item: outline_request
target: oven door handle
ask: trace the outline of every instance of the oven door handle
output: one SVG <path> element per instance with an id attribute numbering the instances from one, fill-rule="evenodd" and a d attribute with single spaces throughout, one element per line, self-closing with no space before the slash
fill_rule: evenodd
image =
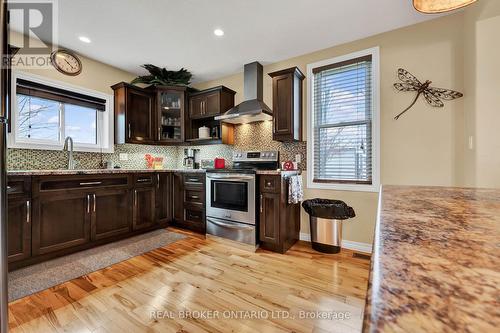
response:
<path id="1" fill-rule="evenodd" d="M 233 180 L 252 180 L 256 177 L 252 176 L 242 175 L 207 175 L 207 178 L 214 179 Z"/>
<path id="2" fill-rule="evenodd" d="M 207 218 L 207 221 L 212 223 L 218 226 L 232 229 L 245 230 L 253 230 L 254 228 L 255 227 L 237 225 L 226 223 L 223 222 L 217 219 L 209 218 Z"/>

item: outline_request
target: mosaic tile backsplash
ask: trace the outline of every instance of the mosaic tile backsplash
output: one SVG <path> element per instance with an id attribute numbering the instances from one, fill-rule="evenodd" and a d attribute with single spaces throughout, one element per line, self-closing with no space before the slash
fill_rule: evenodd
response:
<path id="1" fill-rule="evenodd" d="M 306 143 L 280 143 L 272 140 L 272 122 L 267 121 L 255 123 L 239 125 L 235 127 L 235 146 L 224 145 L 194 146 L 188 147 L 200 149 L 201 158 L 209 158 L 222 157 L 231 164 L 232 155 L 235 150 L 241 151 L 258 150 L 279 150 L 281 161 L 294 160 L 297 153 L 301 155 L 300 169 L 304 170 L 306 166 Z M 139 169 L 146 168 L 144 157 L 145 153 L 164 158 L 164 168 L 182 168 L 184 148 L 189 148 L 182 146 L 177 147 L 124 144 L 115 146 L 114 153 L 108 154 L 75 152 L 74 156 L 77 162 L 77 169 L 94 169 L 99 168 L 102 156 L 102 161 L 111 161 L 125 169 Z M 19 149 L 8 149 L 7 164 L 9 170 L 65 169 L 67 165 L 67 153 L 62 151 Z M 128 161 L 119 161 L 119 153 L 128 153 Z"/>

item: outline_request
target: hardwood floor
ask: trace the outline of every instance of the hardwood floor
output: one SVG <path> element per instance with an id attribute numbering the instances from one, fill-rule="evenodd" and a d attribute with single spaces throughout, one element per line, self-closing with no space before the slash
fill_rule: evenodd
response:
<path id="1" fill-rule="evenodd" d="M 101 333 L 172 332 L 360 332 L 369 268 L 369 260 L 355 256 L 347 249 L 336 255 L 325 255 L 312 251 L 307 243 L 298 243 L 284 255 L 260 250 L 256 253 L 251 253 L 234 246 L 228 241 L 188 236 L 188 238 L 19 300 L 9 304 L 9 324 L 11 332 L 97 332 Z M 310 318 L 318 315 L 329 316 L 329 319 Z"/>

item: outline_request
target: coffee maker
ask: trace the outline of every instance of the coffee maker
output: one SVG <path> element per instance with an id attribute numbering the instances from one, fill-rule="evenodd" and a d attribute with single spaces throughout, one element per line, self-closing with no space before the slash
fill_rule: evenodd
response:
<path id="1" fill-rule="evenodd" d="M 186 148 L 185 150 L 184 148 L 184 155 L 183 164 L 184 168 L 191 169 L 198 169 L 200 165 L 200 151 L 201 150 L 197 149 Z"/>

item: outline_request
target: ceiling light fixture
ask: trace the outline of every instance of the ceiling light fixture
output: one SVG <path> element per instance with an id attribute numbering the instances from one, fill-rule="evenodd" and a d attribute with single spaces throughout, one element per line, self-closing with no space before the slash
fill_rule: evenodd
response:
<path id="1" fill-rule="evenodd" d="M 215 36 L 220 37 L 224 35 L 224 31 L 221 29 L 215 29 L 213 33 L 214 33 Z"/>
<path id="2" fill-rule="evenodd" d="M 423 13 L 429 14 L 433 14 L 446 12 L 461 8 L 470 5 L 478 0 L 413 0 L 413 5 L 416 10 Z"/>
<path id="3" fill-rule="evenodd" d="M 79 39 L 81 42 L 87 43 L 91 43 L 91 42 L 90 38 L 89 38 L 85 36 L 80 36 Z"/>

